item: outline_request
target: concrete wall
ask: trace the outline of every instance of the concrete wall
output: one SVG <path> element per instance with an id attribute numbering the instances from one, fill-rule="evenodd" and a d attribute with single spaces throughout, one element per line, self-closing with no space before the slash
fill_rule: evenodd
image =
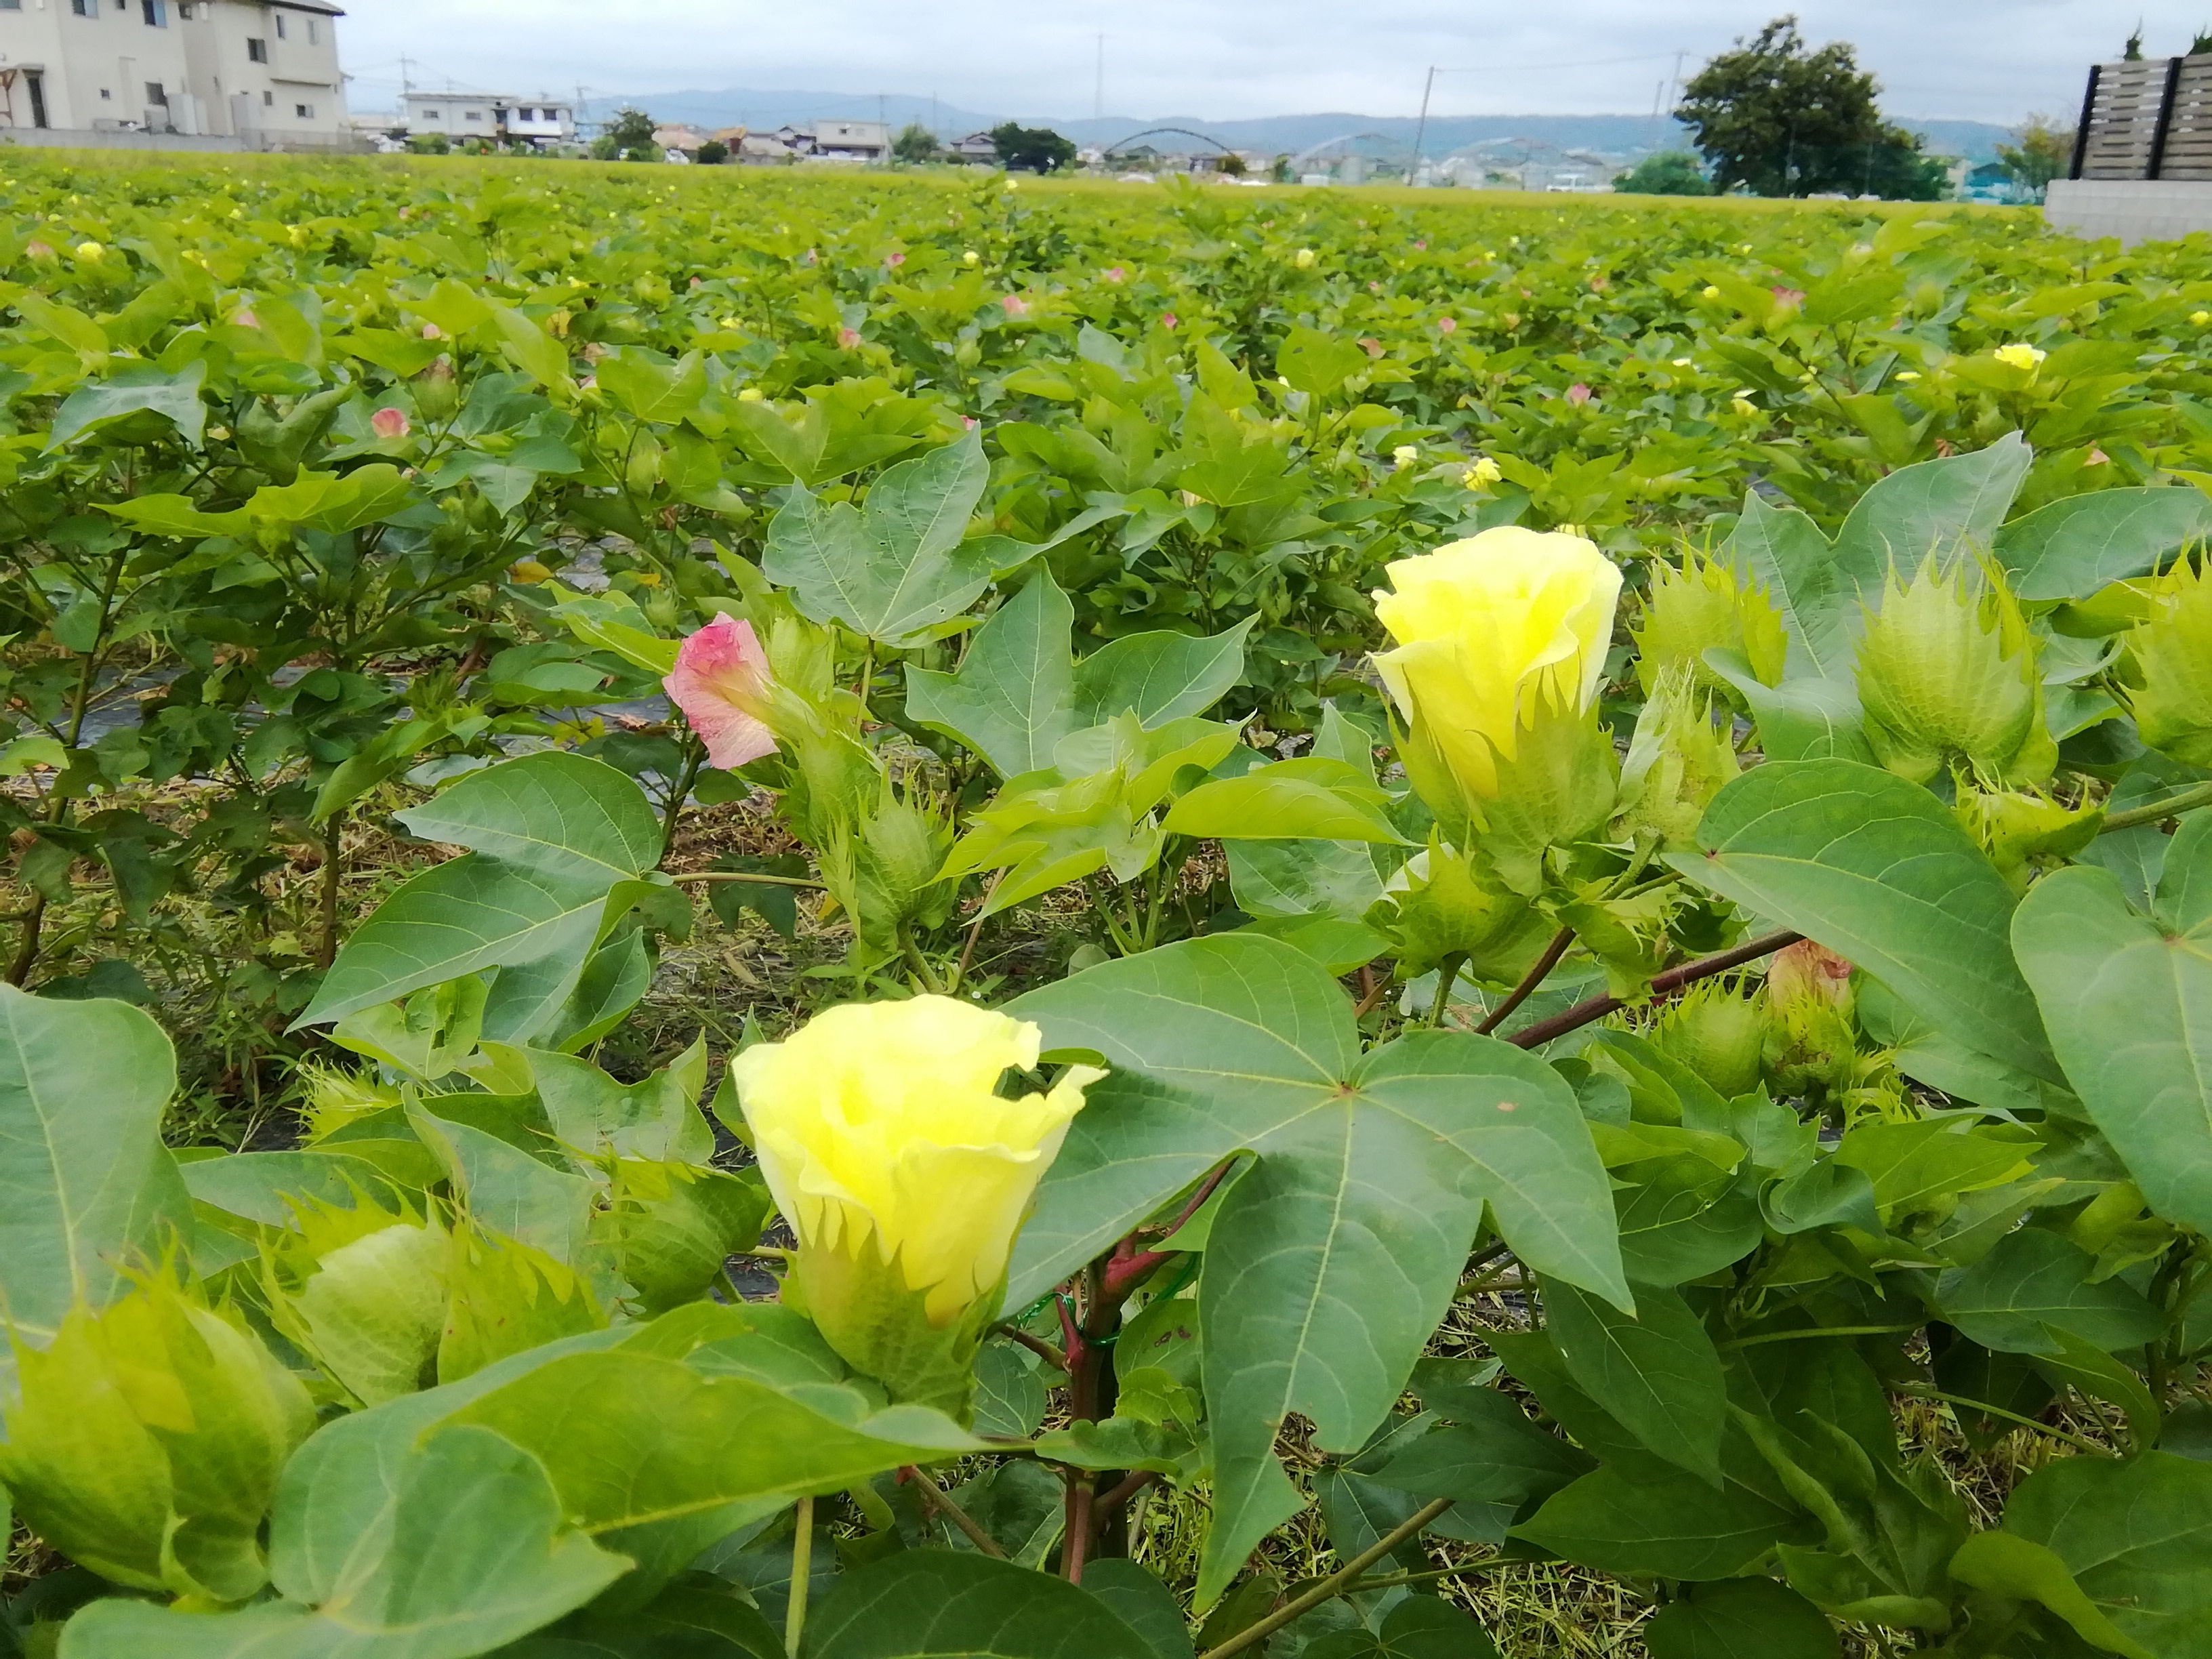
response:
<path id="1" fill-rule="evenodd" d="M 320 155 L 363 155 L 375 153 L 374 141 L 352 133 L 335 134 L 258 131 L 239 136 L 196 136 L 127 131 L 18 128 L 0 128 L 0 147 L 10 145 L 45 149 L 167 153 L 281 153 Z"/>
<path id="2" fill-rule="evenodd" d="M 2045 214 L 2052 228 L 2087 238 L 2118 237 L 2125 246 L 2147 240 L 2175 240 L 2198 231 L 2212 231 L 2212 182 L 2057 179 L 2049 185 Z"/>

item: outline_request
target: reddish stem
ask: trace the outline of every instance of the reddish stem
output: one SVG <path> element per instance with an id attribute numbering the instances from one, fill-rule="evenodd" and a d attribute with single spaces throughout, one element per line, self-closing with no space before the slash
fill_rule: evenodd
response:
<path id="1" fill-rule="evenodd" d="M 1571 928 L 1561 927 L 1539 959 L 1505 1000 L 1474 1028 L 1477 1035 L 1489 1035 L 1528 999 L 1558 964 L 1571 944 L 1575 934 Z"/>
<path id="2" fill-rule="evenodd" d="M 1804 936 L 1793 931 L 1784 930 L 1753 939 L 1738 947 L 1664 972 L 1650 981 L 1650 994 L 1656 998 L 1758 959 L 1797 942 Z M 1534 1048 L 1628 1006 L 1622 1000 L 1602 994 L 1578 1004 L 1548 1019 L 1535 1023 L 1505 1040 L 1526 1048 Z"/>

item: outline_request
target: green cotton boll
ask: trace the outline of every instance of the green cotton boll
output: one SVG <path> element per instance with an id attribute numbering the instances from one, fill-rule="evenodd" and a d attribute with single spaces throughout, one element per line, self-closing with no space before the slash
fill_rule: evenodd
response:
<path id="1" fill-rule="evenodd" d="M 957 884 L 939 879 L 954 842 L 951 825 L 933 801 L 900 796 L 887 781 L 877 809 L 862 824 L 855 868 L 860 915 L 872 929 L 939 926 L 950 914 Z"/>
<path id="2" fill-rule="evenodd" d="M 539 1249 L 500 1235 L 479 1231 L 465 1222 L 455 1228 L 447 1276 L 448 1300 L 436 1356 L 436 1380 L 441 1385 L 456 1382 L 515 1353 L 573 1334 L 605 1328 L 609 1320 L 585 1277 Z"/>
<path id="3" fill-rule="evenodd" d="M 617 1165 L 616 1202 L 592 1220 L 592 1241 L 612 1250 L 620 1273 L 646 1314 L 656 1315 L 703 1296 L 733 1253 L 757 1246 L 769 1206 L 765 1189 L 757 1174 L 750 1178 L 676 1164 L 625 1159 Z"/>
<path id="4" fill-rule="evenodd" d="M 1480 860 L 1436 838 L 1401 868 L 1366 920 L 1393 939 L 1401 977 L 1415 978 L 1449 958 L 1458 959 L 1468 977 L 1492 983 L 1515 983 L 1532 966 L 1556 930 L 1553 923 L 1538 908 L 1509 888 Z"/>
<path id="5" fill-rule="evenodd" d="M 2033 640 L 1999 572 L 1977 571 L 1962 559 L 1947 578 L 1926 563 L 1906 586 L 1891 572 L 1879 611 L 1869 614 L 1856 665 L 1868 738 L 1885 768 L 1915 782 L 1928 783 L 1947 768 L 1962 770 L 1987 784 L 2031 785 L 2049 778 L 2057 763 L 2057 748 L 2045 725 L 2042 687 Z"/>
<path id="6" fill-rule="evenodd" d="M 2015 892 L 2025 894 L 2034 876 L 2080 854 L 2097 837 L 2102 823 L 2102 811 L 2091 806 L 2075 810 L 2035 793 L 1966 791 L 1962 790 L 1953 811 Z"/>
<path id="7" fill-rule="evenodd" d="M 1766 1043 L 1774 1024 L 1759 991 L 1714 980 L 1698 984 L 1665 1010 L 1650 1036 L 1653 1045 L 1667 1056 L 1689 1067 L 1724 1097 L 1731 1098 L 1752 1092 L 1760 1083 Z"/>
<path id="8" fill-rule="evenodd" d="M 1577 712 L 1547 696 L 1538 696 L 1522 712 L 1516 755 L 1496 764 L 1496 797 L 1481 803 L 1480 848 L 1489 866 L 1510 889 L 1534 900 L 1551 885 L 1550 854 L 1601 836 L 1621 799 L 1620 763 L 1613 739 L 1599 720 L 1595 707 Z"/>
<path id="9" fill-rule="evenodd" d="M 1614 823 L 1614 835 L 1624 841 L 1646 833 L 1657 836 L 1668 851 L 1691 851 L 1706 805 L 1741 769 L 1727 726 L 1714 722 L 1711 700 L 1687 665 L 1678 665 L 1656 675 L 1651 695 L 1639 717 L 1622 770 L 1620 794 L 1627 805 Z"/>
<path id="10" fill-rule="evenodd" d="M 1727 565 L 1688 549 L 1680 568 L 1656 561 L 1652 566 L 1640 626 L 1632 633 L 1638 652 L 1638 675 L 1647 696 L 1653 695 L 1667 671 L 1686 666 L 1694 677 L 1698 690 L 1740 706 L 1740 695 L 1703 662 L 1703 653 L 1716 647 L 1741 652 L 1762 684 L 1779 685 L 1784 675 L 1788 639 L 1781 613 L 1765 589 L 1747 585 Z"/>
<path id="11" fill-rule="evenodd" d="M 2212 767 L 2212 568 L 2181 566 L 2158 582 L 2150 617 L 2127 635 L 2125 650 L 2128 700 L 2143 744 L 2171 758 L 2196 767 Z"/>
<path id="12" fill-rule="evenodd" d="M 46 1350 L 15 1344 L 19 1394 L 1 1413 L 0 1476 L 24 1522 L 51 1546 L 114 1583 L 135 1589 L 233 1602 L 255 1595 L 268 1578 L 260 1529 L 283 1466 L 314 1425 L 309 1394 L 240 1322 L 194 1300 L 191 1293 L 165 1277 L 153 1279 L 102 1311 L 75 1308 Z"/>
<path id="13" fill-rule="evenodd" d="M 323 1370 L 364 1406 L 374 1406 L 417 1391 L 431 1382 L 447 1312 L 449 1237 L 435 1225 L 401 1220 L 320 1253 L 303 1285 L 284 1297 L 278 1324 Z"/>

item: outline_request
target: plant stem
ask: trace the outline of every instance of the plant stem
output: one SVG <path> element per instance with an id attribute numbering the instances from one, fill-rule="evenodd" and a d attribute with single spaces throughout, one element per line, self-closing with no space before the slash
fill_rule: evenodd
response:
<path id="1" fill-rule="evenodd" d="M 2101 835 L 2162 821 L 2212 804 L 2212 781 L 2159 801 L 2107 815 L 2098 832 Z"/>
<path id="2" fill-rule="evenodd" d="M 1270 1614 L 1243 1629 L 1202 1655 L 1199 1659 L 1224 1659 L 1261 1642 L 1315 1607 L 1360 1587 L 1358 1582 L 1366 1569 L 1419 1533 L 1452 1506 L 1453 1498 L 1439 1498 L 1431 1502 L 1340 1570 Z"/>
<path id="3" fill-rule="evenodd" d="M 2038 1431 L 2094 1455 L 2117 1456 L 2111 1448 L 2099 1445 L 2087 1438 L 1991 1403 L 1948 1393 L 1923 1384 L 1901 1384 L 1899 1391 L 1912 1396 L 1939 1401 L 1957 1407 L 1965 1407 L 1982 1414 L 2004 1419 L 2015 1424 Z"/>
<path id="4" fill-rule="evenodd" d="M 1526 1001 L 1555 968 L 1572 943 L 1574 933 L 1571 927 L 1561 927 L 1546 950 L 1507 998 L 1474 1028 L 1478 1035 L 1489 1035 Z"/>
<path id="5" fill-rule="evenodd" d="M 1361 1592 L 1427 1583 L 1515 1565 L 1513 1559 L 1501 1556 L 1443 1568 L 1364 1579 L 1358 1587 Z"/>
<path id="6" fill-rule="evenodd" d="M 948 994 L 957 993 L 966 980 L 980 937 L 981 928 L 991 912 L 991 902 L 1008 871 L 1002 869 L 994 873 L 984 893 L 975 917 L 968 931 L 962 951 L 956 965 Z"/>
<path id="7" fill-rule="evenodd" d="M 1803 935 L 1785 930 L 1758 938 L 1735 948 L 1662 973 L 1650 981 L 1650 994 L 1661 996 L 1771 954 L 1800 940 Z M 1534 1048 L 1626 1006 L 1625 1001 L 1607 994 L 1587 1000 L 1548 1019 L 1534 1024 L 1506 1040 L 1526 1048 Z"/>
<path id="8" fill-rule="evenodd" d="M 742 882 L 784 886 L 811 890 L 827 890 L 825 884 L 814 878 L 779 876 L 775 874 L 720 871 L 708 871 L 674 874 L 670 878 L 676 884 L 726 882 Z"/>
<path id="9" fill-rule="evenodd" d="M 1799 1328 L 1760 1333 L 1738 1338 L 1717 1345 L 1723 1350 L 1734 1350 L 1776 1342 L 1828 1337 L 1851 1337 L 1877 1334 L 1901 1334 L 1921 1328 L 1916 1325 L 1858 1326 Z"/>
<path id="10" fill-rule="evenodd" d="M 1005 1560 L 1005 1550 L 927 1473 L 917 1466 L 909 1466 L 906 1471 L 921 1492 L 927 1505 L 945 1514 L 983 1554 Z"/>
<path id="11" fill-rule="evenodd" d="M 902 923 L 896 931 L 902 952 L 924 992 L 932 994 L 942 994 L 942 988 L 932 967 L 908 927 Z"/>
<path id="12" fill-rule="evenodd" d="M 687 743 L 684 769 L 668 799 L 663 823 L 663 838 L 660 856 L 665 861 L 673 851 L 683 811 L 706 761 L 704 746 L 694 736 Z"/>
<path id="13" fill-rule="evenodd" d="M 806 1613 L 811 1565 L 813 1499 L 810 1494 L 797 1500 L 791 1577 L 785 1626 L 785 1645 L 787 1659 L 798 1659 Z"/>
<path id="14" fill-rule="evenodd" d="M 343 878 L 342 834 L 348 811 L 340 808 L 326 823 L 324 834 L 324 861 L 319 875 L 319 929 L 316 958 L 319 969 L 328 970 L 337 951 L 338 915 Z"/>
<path id="15" fill-rule="evenodd" d="M 1427 1024 L 1431 1029 L 1442 1026 L 1449 1011 L 1450 994 L 1463 957 L 1455 953 L 1444 957 L 1439 964 L 1437 987 Z"/>

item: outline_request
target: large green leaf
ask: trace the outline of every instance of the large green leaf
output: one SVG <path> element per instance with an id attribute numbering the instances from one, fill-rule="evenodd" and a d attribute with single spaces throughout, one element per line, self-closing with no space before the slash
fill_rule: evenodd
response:
<path id="1" fill-rule="evenodd" d="M 1350 763 L 1315 755 L 1258 766 L 1237 776 L 1216 778 L 1198 786 L 1176 801 L 1162 827 L 1170 834 L 1230 839 L 1306 839 L 1326 842 L 1367 842 L 1406 844 L 1384 810 L 1391 798 Z"/>
<path id="2" fill-rule="evenodd" d="M 1642 1629 L 1650 1659 L 1833 1659 L 1841 1651 L 1838 1634 L 1830 1621 L 1804 1597 L 1772 1578 L 1753 1577 L 1723 1580 L 1690 1587 L 1682 1596 L 1668 1602 Z"/>
<path id="3" fill-rule="evenodd" d="M 2103 490 L 2059 500 L 2006 525 L 1995 536 L 1994 550 L 2020 599 L 2032 603 L 2087 599 L 2112 581 L 2142 576 L 2160 567 L 2178 550 L 2212 529 L 2212 501 L 2197 488 L 2170 486 Z"/>
<path id="4" fill-rule="evenodd" d="M 568 1519 L 543 1464 L 530 1454 L 488 1430 L 457 1425 L 439 1431 L 404 1465 L 391 1498 L 387 1530 L 318 1606 L 285 1601 L 224 1613 L 174 1611 L 119 1599 L 96 1602 L 70 1623 L 60 1646 L 70 1659 L 468 1659 L 538 1629 L 589 1601 L 632 1566 L 629 1559 L 598 1547 Z"/>
<path id="5" fill-rule="evenodd" d="M 2049 1548 L 2071 1571 L 2079 1587 L 2118 1631 L 2160 1659 L 2206 1659 L 2212 1655 L 2212 1575 L 2204 1569 L 2212 1554 L 2212 1464 L 2161 1452 L 2150 1452 L 2126 1461 L 2085 1457 L 2064 1458 L 2037 1472 L 2015 1489 L 2007 1504 L 2003 1529 Z"/>
<path id="6" fill-rule="evenodd" d="M 1757 1569 L 1779 1542 L 1804 1524 L 1794 1512 L 1747 1485 L 1729 1480 L 1718 1492 L 1691 1474 L 1637 1480 L 1610 1463 L 1559 1491 L 1513 1532 L 1572 1560 L 1607 1571 L 1692 1580 L 1729 1578 Z"/>
<path id="7" fill-rule="evenodd" d="M 1747 493 L 1742 514 L 1722 552 L 1739 574 L 1763 589 L 1782 614 L 1788 640 L 1788 677 L 1840 679 L 1848 672 L 1856 639 L 1855 592 L 1844 585 L 1829 540 L 1809 517 L 1795 508 L 1777 508 L 1754 491 Z"/>
<path id="8" fill-rule="evenodd" d="M 101 1307 L 129 1288 L 118 1268 L 159 1261 L 172 1225 L 190 1235 L 191 1205 L 159 1129 L 176 1077 L 172 1044 L 150 1017 L 128 1004 L 114 1000 L 52 1001 L 0 985 L 0 1310 L 9 1327 L 35 1346 L 46 1343 L 73 1303 Z"/>
<path id="9" fill-rule="evenodd" d="M 151 363 L 122 363 L 105 380 L 82 385 L 64 399 L 53 416 L 46 446 L 49 450 L 61 448 L 80 435 L 142 412 L 165 417 L 195 447 L 202 442 L 207 410 L 201 395 L 206 371 L 206 362 L 197 359 L 173 374 Z"/>
<path id="10" fill-rule="evenodd" d="M 957 738 L 983 756 L 1004 778 L 1050 766 L 1054 747 L 1061 738 L 1092 721 L 1078 719 L 1072 705 L 1075 671 L 1069 647 L 1074 608 L 1047 570 L 1042 568 L 977 631 L 956 675 L 910 667 L 907 673 L 907 712 L 912 719 Z"/>
<path id="11" fill-rule="evenodd" d="M 660 830 L 638 784 L 609 765 L 576 754 L 550 750 L 467 775 L 428 804 L 398 816 L 420 838 L 470 848 L 469 854 L 427 869 L 402 885 L 347 940 L 298 1026 L 331 1022 L 422 988 L 488 969 L 499 969 L 483 1020 L 486 1039 L 521 1042 L 556 1026 L 610 922 L 653 890 L 642 878 L 659 860 Z"/>
<path id="12" fill-rule="evenodd" d="M 986 542 L 963 543 L 966 527 L 988 483 L 989 468 L 978 439 L 972 437 L 890 467 L 868 491 L 864 507 L 845 502 L 825 505 L 812 494 L 799 490 L 770 522 L 761 568 L 773 581 L 793 589 L 799 609 L 818 622 L 837 622 L 892 646 L 916 641 L 967 608 L 991 582 L 998 550 Z"/>
<path id="13" fill-rule="evenodd" d="M 2160 1334 L 2164 1316 L 2140 1293 L 2119 1278 L 2093 1280 L 2096 1260 L 2059 1233 L 2029 1226 L 2008 1234 L 1976 1263 L 1945 1273 L 1938 1282 L 1934 1300 L 1942 1317 L 1982 1346 L 2002 1352 L 2042 1354 L 2063 1353 L 2064 1345 L 2046 1327 L 2057 1327 L 2107 1352 L 2136 1346 Z"/>
<path id="14" fill-rule="evenodd" d="M 1515 1252 L 1540 1271 L 1626 1304 L 1609 1190 L 1571 1091 L 1548 1066 L 1501 1042 L 1454 1034 L 1418 1033 L 1362 1057 L 1349 1001 L 1312 959 L 1275 941 L 1235 936 L 1186 942 L 1092 969 L 1016 1000 L 1010 1011 L 1043 1025 L 1047 1050 L 1095 1052 L 1112 1068 L 1074 1124 L 1022 1237 L 1008 1301 L 1018 1307 L 1097 1254 L 1218 1162 L 1245 1152 L 1258 1161 L 1228 1192 L 1212 1225 L 1199 1293 L 1205 1385 L 1217 1453 L 1216 1513 L 1198 1595 L 1210 1604 L 1259 1540 L 1300 1505 L 1271 1450 L 1278 1425 L 1291 1410 L 1309 1416 L 1322 1446 L 1353 1449 L 1389 1409 L 1449 1302 L 1486 1202 Z"/>
<path id="15" fill-rule="evenodd" d="M 1154 1659 L 1153 1650 L 1103 1601 L 1060 1578 L 972 1553 L 911 1550 L 845 1577 L 807 1622 L 804 1659 Z"/>
<path id="16" fill-rule="evenodd" d="M 1103 722 L 1125 711 L 1133 712 L 1146 727 L 1206 712 L 1238 683 L 1243 674 L 1247 637 L 1259 619 L 1255 614 L 1215 636 L 1196 636 L 1162 630 L 1121 636 L 1080 659 L 1076 665 L 1073 691 L 1078 728 Z"/>
<path id="17" fill-rule="evenodd" d="M 1655 1455 L 1692 1472 L 1717 1489 L 1723 1483 L 1719 1454 L 1729 1416 L 1726 1386 L 1718 1352 L 1704 1327 L 1675 1291 L 1637 1285 L 1633 1318 L 1569 1285 L 1548 1286 L 1545 1298 L 1547 1325 L 1571 1376 Z"/>
<path id="18" fill-rule="evenodd" d="M 2033 459 L 2033 452 L 2016 432 L 1983 449 L 1905 466 L 1880 479 L 1856 504 L 1836 538 L 1834 556 L 1840 580 L 1852 594 L 1876 592 L 1891 568 L 1909 574 L 1931 557 L 1946 568 L 1960 556 L 1988 553 Z"/>
<path id="19" fill-rule="evenodd" d="M 1302 1650 L 1303 1659 L 1498 1659 L 1498 1650 L 1490 1637 L 1465 1611 L 1433 1595 L 1412 1595 L 1399 1601 L 1383 1616 L 1379 1631 L 1360 1627 L 1320 1636 Z"/>
<path id="20" fill-rule="evenodd" d="M 2201 1231 L 2212 1231 L 2212 811 L 2192 814 L 2167 848 L 2150 917 L 2132 909 L 2115 874 L 2081 866 L 2058 872 L 2033 886 L 2014 919 L 2011 940 L 2022 969 L 2037 994 L 2054 1047 L 2076 1094 L 2124 1161 L 2155 1213 Z"/>
<path id="21" fill-rule="evenodd" d="M 2060 1081 L 2033 998 L 2013 958 L 2008 934 L 2016 899 L 2008 885 L 1946 809 L 1929 792 L 1876 768 L 1843 759 L 1763 764 L 1727 784 L 1708 809 L 1698 831 L 1702 854 L 1668 855 L 1689 878 L 1812 938 L 1881 980 L 1948 1036 L 2034 1076 Z"/>

